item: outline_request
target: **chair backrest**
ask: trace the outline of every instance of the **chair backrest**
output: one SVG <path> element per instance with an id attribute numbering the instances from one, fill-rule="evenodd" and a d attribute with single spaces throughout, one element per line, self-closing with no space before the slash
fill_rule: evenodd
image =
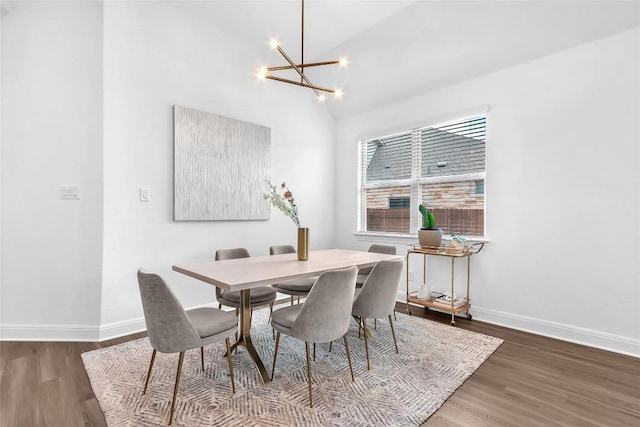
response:
<path id="1" fill-rule="evenodd" d="M 404 263 L 402 258 L 396 259 L 384 260 L 377 263 L 365 281 L 358 296 L 355 300 L 353 306 L 352 315 L 368 318 L 383 318 L 393 313 L 394 308 Z"/>
<path id="2" fill-rule="evenodd" d="M 296 252 L 295 248 L 291 245 L 281 245 L 277 246 L 271 246 L 270 249 L 270 255 L 274 255 L 285 254 L 294 253 Z"/>
<path id="3" fill-rule="evenodd" d="M 309 342 L 318 343 L 329 342 L 341 337 L 346 333 L 349 327 L 356 282 L 357 267 L 353 266 L 345 269 L 328 271 L 321 274 L 305 300 L 296 320 L 291 328 L 291 336 Z"/>
<path id="4" fill-rule="evenodd" d="M 222 249 L 216 250 L 215 255 L 215 261 L 250 257 L 248 250 L 244 248 L 234 248 L 232 249 Z M 216 297 L 219 297 L 223 291 L 218 287 L 216 287 Z"/>
<path id="5" fill-rule="evenodd" d="M 160 276 L 139 269 L 137 275 L 149 341 L 155 350 L 165 353 L 173 353 L 199 347 L 201 342 L 200 336 L 188 317 L 178 299 Z"/>
<path id="6" fill-rule="evenodd" d="M 222 249 L 216 250 L 215 255 L 215 259 L 216 261 L 220 260 L 224 260 L 242 258 L 250 257 L 248 250 L 244 248 L 235 248 L 231 249 Z"/>
<path id="7" fill-rule="evenodd" d="M 380 253 L 385 254 L 396 255 L 396 247 L 392 245 L 373 244 L 369 247 L 368 252 Z M 358 272 L 359 275 L 368 275 L 372 271 L 373 267 L 364 267 L 366 268 L 361 268 Z"/>

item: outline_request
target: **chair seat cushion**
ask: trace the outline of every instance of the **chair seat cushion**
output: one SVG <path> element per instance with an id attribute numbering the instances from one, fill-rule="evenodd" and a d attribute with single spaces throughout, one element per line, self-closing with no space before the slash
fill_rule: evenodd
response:
<path id="1" fill-rule="evenodd" d="M 263 286 L 259 287 L 250 289 L 250 305 L 255 305 L 263 303 L 276 298 L 276 291 L 272 288 L 268 286 Z M 240 305 L 240 291 L 222 291 L 221 295 L 222 299 Z"/>
<path id="2" fill-rule="evenodd" d="M 235 314 L 226 312 L 215 308 L 204 307 L 186 311 L 193 325 L 202 339 L 212 336 L 237 327 L 238 322 L 238 318 Z"/>
<path id="3" fill-rule="evenodd" d="M 288 334 L 288 332 L 294 323 L 298 316 L 303 304 L 295 305 L 279 309 L 274 311 L 272 315 L 272 326 L 275 330 Z"/>
<path id="4" fill-rule="evenodd" d="M 318 277 L 310 277 L 306 278 L 294 279 L 278 283 L 273 285 L 275 287 L 281 289 L 294 291 L 299 292 L 309 292 L 315 283 Z"/>

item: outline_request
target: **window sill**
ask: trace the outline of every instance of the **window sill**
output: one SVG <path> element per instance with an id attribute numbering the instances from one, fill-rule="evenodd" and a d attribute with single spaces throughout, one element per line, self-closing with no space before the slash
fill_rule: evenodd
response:
<path id="1" fill-rule="evenodd" d="M 356 240 L 369 242 L 405 244 L 410 245 L 418 242 L 418 238 L 417 234 L 381 233 L 383 232 L 356 232 L 354 235 Z M 481 242 L 485 243 L 489 243 L 490 239 L 483 237 L 469 237 L 464 241 L 471 243 Z M 447 241 L 451 240 L 447 236 L 443 236 L 443 241 Z"/>

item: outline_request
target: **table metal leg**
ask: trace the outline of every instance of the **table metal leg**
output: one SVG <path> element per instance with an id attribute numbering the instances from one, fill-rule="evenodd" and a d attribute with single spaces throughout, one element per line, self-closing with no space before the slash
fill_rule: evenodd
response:
<path id="1" fill-rule="evenodd" d="M 241 290 L 240 305 L 240 334 L 236 343 L 231 347 L 231 351 L 241 345 L 246 347 L 248 353 L 257 368 L 261 381 L 264 384 L 271 382 L 271 379 L 252 342 L 250 331 L 251 325 L 250 290 Z"/>
<path id="2" fill-rule="evenodd" d="M 451 307 L 451 326 L 455 326 L 455 312 L 454 301 L 455 301 L 454 294 L 455 296 L 454 289 L 454 276 L 455 262 L 454 264 L 455 258 L 451 256 L 451 296 L 452 300 Z"/>
<path id="3" fill-rule="evenodd" d="M 406 310 L 407 314 L 411 315 L 411 313 L 409 303 L 409 258 L 409 253 L 407 253 L 406 262 Z"/>

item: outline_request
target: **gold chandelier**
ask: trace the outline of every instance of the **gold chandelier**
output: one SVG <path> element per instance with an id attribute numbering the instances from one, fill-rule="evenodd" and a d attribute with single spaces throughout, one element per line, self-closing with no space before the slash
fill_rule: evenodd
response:
<path id="1" fill-rule="evenodd" d="M 339 60 L 310 63 L 304 64 L 304 0 L 302 0 L 301 38 L 301 63 L 296 65 L 293 61 L 281 47 L 276 39 L 272 39 L 270 42 L 271 47 L 277 50 L 287 62 L 289 65 L 270 67 L 262 67 L 258 70 L 257 77 L 260 79 L 268 79 L 278 81 L 312 89 L 316 93 L 319 102 L 324 102 L 326 98 L 324 92 L 333 94 L 337 98 L 342 97 L 343 93 L 341 89 L 332 89 L 315 85 L 309 79 L 304 72 L 305 68 L 332 65 L 347 66 L 347 58 L 342 58 Z M 296 71 L 300 77 L 300 81 L 287 79 L 269 74 L 271 72 L 287 70 L 292 70 Z"/>

